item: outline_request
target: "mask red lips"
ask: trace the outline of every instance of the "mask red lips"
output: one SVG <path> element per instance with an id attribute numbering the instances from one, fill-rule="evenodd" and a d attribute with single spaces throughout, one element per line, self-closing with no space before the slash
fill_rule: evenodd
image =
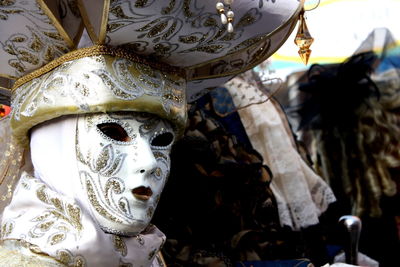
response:
<path id="1" fill-rule="evenodd" d="M 132 192 L 135 198 L 139 199 L 140 200 L 145 201 L 149 200 L 153 193 L 150 187 L 141 186 L 133 189 Z"/>

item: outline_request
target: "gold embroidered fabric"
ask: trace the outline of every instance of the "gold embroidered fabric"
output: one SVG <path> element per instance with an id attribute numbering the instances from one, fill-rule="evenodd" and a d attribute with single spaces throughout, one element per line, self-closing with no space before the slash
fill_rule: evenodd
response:
<path id="1" fill-rule="evenodd" d="M 24 170 L 29 169 L 30 165 L 30 161 L 26 159 L 25 155 L 25 150 L 15 139 L 11 134 L 10 121 L 10 116 L 0 119 L 0 185 L 0 211 L 2 211 L 6 205 L 10 202 L 13 192 L 15 185 L 18 181 L 21 173 Z M 2 214 L 0 212 L 0 219 Z"/>
<path id="2" fill-rule="evenodd" d="M 11 125 L 14 137 L 23 144 L 28 144 L 28 131 L 34 126 L 42 122 L 64 115 L 120 111 L 137 111 L 155 114 L 172 122 L 178 135 L 182 133 L 186 123 L 186 98 L 185 93 L 186 81 L 181 77 L 173 73 L 165 73 L 147 65 L 124 58 L 107 55 L 97 55 L 66 62 L 49 72 L 22 85 L 14 90 L 13 107 L 11 115 Z"/>
<path id="3" fill-rule="evenodd" d="M 0 41 L 6 45 L 0 47 L 0 56 L 5 60 L 0 69 L 0 76 L 12 79 L 17 79 L 46 64 L 66 53 L 73 51 L 78 45 L 83 29 L 83 22 L 93 44 L 108 45 L 115 47 L 124 47 L 155 62 L 160 62 L 186 69 L 186 79 L 192 82 L 188 90 L 188 100 L 200 96 L 199 92 L 204 91 L 205 80 L 210 88 L 210 81 L 214 80 L 213 87 L 226 82 L 233 76 L 252 68 L 270 56 L 286 41 L 297 22 L 304 0 L 263 1 L 241 1 L 233 5 L 235 13 L 235 31 L 231 33 L 227 32 L 225 25 L 221 24 L 219 16 L 215 10 L 215 1 L 211 0 L 126 1 L 120 0 L 111 1 L 109 0 L 97 1 L 86 0 L 32 1 L 10 0 L 0 3 L 1 31 Z M 215 80 L 224 76 L 224 80 Z"/>
<path id="4" fill-rule="evenodd" d="M 6 240 L 0 242 L 0 266 L 15 267 L 64 267 L 68 266 L 61 263 L 46 255 L 33 252 L 34 248 L 31 244 L 18 240 Z"/>
<path id="5" fill-rule="evenodd" d="M 139 234 L 128 237 L 104 232 L 94 220 L 85 204 L 72 197 L 55 191 L 38 179 L 26 173 L 22 173 L 15 190 L 13 199 L 3 212 L 0 240 L 14 242 L 14 240 L 21 240 L 12 250 L 22 251 L 24 255 L 38 254 L 48 256 L 66 266 L 80 267 L 87 266 L 154 266 L 163 266 L 160 258 L 156 256 L 165 241 L 165 235 L 151 224 Z M 54 178 L 55 182 L 61 176 L 65 188 L 68 184 L 67 179 L 75 179 L 79 177 L 64 176 L 60 175 Z M 68 165 L 68 170 L 76 163 L 72 161 Z M 75 151 L 72 146 L 69 151 Z"/>
<path id="6" fill-rule="evenodd" d="M 63 13 L 62 17 L 52 12 L 42 0 L 34 1 L 6 0 L 0 2 L 0 13 L 1 25 L 0 29 L 2 46 L 0 50 L 0 55 L 2 60 L 0 76 L 13 79 L 18 78 L 62 55 L 70 51 L 76 45 L 73 41 L 79 31 L 80 18 L 79 18 L 68 0 L 60 0 L 60 9 Z M 69 28 L 70 37 L 61 25 L 61 21 Z"/>
<path id="7" fill-rule="evenodd" d="M 102 43 L 107 42 L 111 45 L 119 45 L 123 43 L 135 49 L 142 54 L 148 55 L 173 65 L 183 66 L 192 69 L 205 65 L 212 66 L 210 62 L 229 61 L 233 56 L 238 62 L 233 66 L 226 65 L 225 68 L 245 68 L 246 63 L 243 57 L 239 59 L 236 55 L 244 53 L 251 54 L 255 46 L 261 50 L 268 50 L 259 53 L 272 53 L 275 46 L 269 47 L 272 43 L 276 43 L 274 35 L 278 35 L 276 40 L 280 43 L 285 35 L 279 36 L 279 30 L 288 31 L 287 26 L 293 24 L 293 17 L 297 18 L 298 13 L 303 1 L 266 1 L 262 6 L 256 1 L 241 1 L 232 5 L 235 12 L 235 29 L 234 33 L 229 33 L 224 25 L 220 23 L 219 15 L 215 10 L 215 1 L 194 0 L 142 1 L 99 1 L 104 3 L 80 0 L 79 4 L 84 22 L 91 38 L 94 43 Z"/>
<path id="8" fill-rule="evenodd" d="M 0 243 L 0 266 L 15 267 L 65 267 L 69 266 L 78 267 L 81 265 L 77 262 L 73 265 L 64 264 L 50 257 L 43 253 L 36 253 L 38 252 L 36 247 L 28 243 L 24 242 L 20 240 L 5 240 Z M 158 252 L 156 257 L 157 264 L 161 267 L 166 267 L 166 264 L 161 252 Z M 68 259 L 68 255 L 64 255 L 61 261 L 67 259 Z M 124 266 L 122 262 L 120 267 Z"/>

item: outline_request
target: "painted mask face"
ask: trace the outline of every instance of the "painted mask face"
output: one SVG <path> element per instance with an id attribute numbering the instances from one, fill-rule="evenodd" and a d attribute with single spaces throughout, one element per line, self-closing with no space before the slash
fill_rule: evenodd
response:
<path id="1" fill-rule="evenodd" d="M 107 232 L 125 235 L 136 235 L 145 229 L 150 221 L 159 199 L 169 173 L 170 165 L 170 152 L 174 139 L 174 133 L 170 123 L 154 115 L 143 113 L 126 112 L 126 113 L 92 114 L 83 115 L 78 118 L 76 134 L 76 153 L 80 178 L 86 196 L 86 201 L 90 207 L 93 216 L 103 230 Z"/>

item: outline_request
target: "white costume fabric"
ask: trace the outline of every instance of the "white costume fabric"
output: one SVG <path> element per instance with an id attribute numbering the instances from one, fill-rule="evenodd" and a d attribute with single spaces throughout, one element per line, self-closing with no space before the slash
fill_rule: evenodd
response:
<path id="1" fill-rule="evenodd" d="M 250 84 L 238 76 L 225 85 L 232 95 L 235 105 L 240 108 L 249 104 L 245 102 L 252 98 L 252 102 L 265 102 L 261 104 L 251 105 L 238 111 L 242 122 L 245 128 L 253 147 L 259 151 L 266 163 L 271 169 L 273 176 L 271 187 L 277 202 L 281 225 L 286 225 L 296 230 L 319 223 L 318 217 L 327 209 L 328 205 L 336 200 L 330 187 L 317 175 L 313 171 L 304 161 L 301 157 L 296 148 L 289 126 L 281 117 L 272 101 L 265 101 L 267 96 L 260 98 L 260 90 Z"/>
<path id="2" fill-rule="evenodd" d="M 126 237 L 105 233 L 98 225 L 91 215 L 91 209 L 80 181 L 77 162 L 75 155 L 75 139 L 77 120 L 82 120 L 84 116 L 79 117 L 73 116 L 59 119 L 43 125 L 33 130 L 31 138 L 31 152 L 32 162 L 35 168 L 35 178 L 25 172 L 21 177 L 9 206 L 4 210 L 3 217 L 2 240 L 22 240 L 34 246 L 34 252 L 48 255 L 67 266 L 159 266 L 159 259 L 155 257 L 166 237 L 152 224 L 141 233 L 131 237 Z M 132 261 L 136 265 L 129 265 Z"/>

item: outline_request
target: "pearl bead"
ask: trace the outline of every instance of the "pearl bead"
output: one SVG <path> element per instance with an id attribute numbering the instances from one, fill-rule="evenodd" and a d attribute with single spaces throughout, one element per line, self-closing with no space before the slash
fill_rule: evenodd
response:
<path id="1" fill-rule="evenodd" d="M 231 5 L 233 2 L 233 0 L 224 0 L 224 3 L 228 5 Z"/>
<path id="2" fill-rule="evenodd" d="M 221 2 L 217 2 L 216 4 L 216 8 L 217 10 L 224 9 L 224 4 Z"/>
<path id="3" fill-rule="evenodd" d="M 227 18 L 225 14 L 221 14 L 221 20 L 222 24 L 227 24 L 228 23 Z"/>
<path id="4" fill-rule="evenodd" d="M 230 10 L 229 10 L 226 15 L 228 18 L 233 18 L 234 16 L 234 12 Z"/>
<path id="5" fill-rule="evenodd" d="M 232 33 L 234 29 L 233 30 L 233 26 L 232 23 L 228 23 L 227 27 L 227 31 L 230 33 Z"/>

